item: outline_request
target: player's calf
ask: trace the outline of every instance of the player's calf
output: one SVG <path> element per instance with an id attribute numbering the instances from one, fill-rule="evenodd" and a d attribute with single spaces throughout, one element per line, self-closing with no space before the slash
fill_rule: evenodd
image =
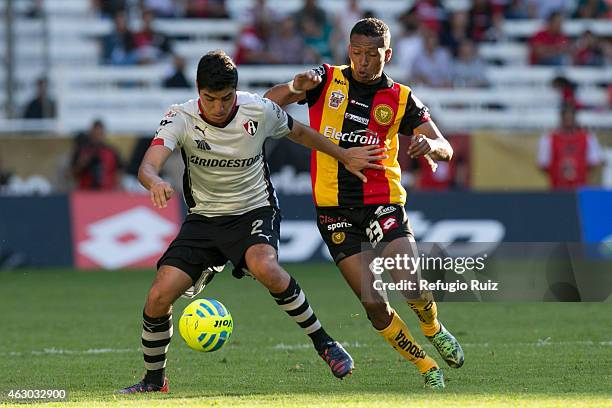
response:
<path id="1" fill-rule="evenodd" d="M 366 312 L 368 318 L 373 327 L 377 330 L 381 330 L 388 326 L 391 323 L 393 315 L 393 311 L 388 304 L 381 299 L 379 302 L 374 301 L 372 302 L 361 302 Z"/>
<path id="2" fill-rule="evenodd" d="M 146 373 L 142 381 L 119 392 L 124 393 L 155 392 L 167 392 L 168 388 L 165 376 L 165 369 L 167 360 L 166 356 L 173 333 L 173 326 L 171 310 L 174 302 L 193 283 L 190 277 L 180 269 L 167 265 L 162 265 L 159 270 L 148 295 L 143 315 L 143 322 L 141 339 L 144 363 Z"/>
<path id="3" fill-rule="evenodd" d="M 421 373 L 427 372 L 433 368 L 438 368 L 437 364 L 415 340 L 407 326 L 398 314 L 392 311 L 392 319 L 389 325 L 378 332 L 402 357 L 414 364 Z"/>

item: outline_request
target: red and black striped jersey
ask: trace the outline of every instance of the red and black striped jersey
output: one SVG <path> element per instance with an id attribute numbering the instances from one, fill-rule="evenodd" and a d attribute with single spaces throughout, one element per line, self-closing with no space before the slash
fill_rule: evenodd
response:
<path id="1" fill-rule="evenodd" d="M 404 204 L 406 200 L 406 192 L 400 183 L 401 171 L 398 159 L 398 134 L 412 135 L 415 128 L 430 120 L 429 111 L 413 94 L 410 88 L 392 81 L 384 72 L 380 81 L 370 85 L 362 84 L 354 80 L 349 66 L 332 66 L 325 64 L 314 70 L 323 80 L 317 87 L 307 92 L 305 102 L 309 105 L 310 126 L 321 133 L 335 143 L 345 148 L 368 145 L 386 146 L 388 158 L 381 163 L 386 166 L 386 170 L 365 169 L 364 173 L 369 181 L 364 183 L 351 173 L 333 157 L 317 151 L 312 151 L 311 162 L 311 176 L 314 202 L 317 207 L 349 207 L 384 204 Z"/>

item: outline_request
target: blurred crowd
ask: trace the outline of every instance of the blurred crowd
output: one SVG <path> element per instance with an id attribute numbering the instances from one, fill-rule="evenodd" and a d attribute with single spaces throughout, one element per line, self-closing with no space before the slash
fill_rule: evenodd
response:
<path id="1" fill-rule="evenodd" d="M 542 27 L 530 38 L 523 39 L 529 47 L 529 63 L 536 65 L 560 66 L 565 65 L 602 66 L 612 61 L 612 46 L 609 38 L 599 38 L 589 29 L 575 38 L 570 38 L 563 33 L 564 20 L 571 18 L 606 19 L 612 18 L 612 13 L 605 0 L 580 0 L 576 3 L 568 0 L 472 0 L 465 9 L 447 9 L 441 0 L 417 0 L 397 18 L 402 31 L 393 33 L 394 62 L 406 68 L 405 79 L 435 87 L 475 87 L 486 86 L 484 71 L 487 66 L 479 55 L 478 44 L 505 40 L 502 25 L 505 19 L 541 19 Z M 372 11 L 361 8 L 357 0 L 346 0 L 342 9 L 334 14 L 324 8 L 324 1 L 304 0 L 301 8 L 285 14 L 276 11 L 264 0 L 253 0 L 252 6 L 233 18 L 241 22 L 242 28 L 236 39 L 234 59 L 239 64 L 314 64 L 325 62 L 340 64 L 347 62 L 346 45 L 351 27 L 358 19 L 374 15 Z M 114 30 L 102 39 L 102 63 L 119 65 L 153 63 L 172 56 L 172 39 L 155 30 L 153 22 L 155 18 L 231 18 L 224 0 L 140 0 L 135 3 L 127 0 L 94 0 L 94 7 L 98 14 L 114 21 Z M 141 21 L 140 30 L 132 31 L 129 26 L 129 15 Z"/>
<path id="2" fill-rule="evenodd" d="M 509 41 L 502 28 L 504 21 L 512 20 L 533 19 L 540 21 L 540 29 L 528 38 L 519 38 L 528 49 L 528 63 L 533 65 L 556 66 L 609 66 L 612 61 L 612 43 L 610 38 L 599 37 L 589 29 L 574 38 L 565 35 L 564 26 L 569 19 L 612 19 L 612 10 L 606 0 L 474 0 L 466 3 L 467 9 L 448 9 L 441 0 L 415 0 L 397 17 L 392 34 L 393 63 L 401 66 L 405 73 L 404 78 L 395 78 L 406 83 L 442 88 L 488 87 L 486 71 L 488 63 L 479 54 L 481 44 Z M 241 29 L 235 39 L 234 60 L 240 65 L 347 63 L 347 44 L 350 30 L 358 19 L 374 15 L 373 11 L 361 7 L 357 0 L 346 0 L 335 14 L 326 9 L 324 0 L 303 0 L 298 9 L 283 13 L 277 11 L 265 0 L 254 0 L 238 15 L 231 15 L 225 0 L 91 0 L 94 13 L 113 22 L 113 29 L 100 39 L 100 64 L 129 65 L 167 63 L 173 67 L 161 84 L 167 88 L 193 87 L 193 80 L 185 74 L 186 60 L 176 52 L 173 42 L 182 38 L 172 38 L 156 29 L 156 20 L 181 18 L 200 19 L 219 19 L 230 18 L 240 23 Z M 559 76 L 550 85 L 559 92 L 561 111 L 558 129 L 544 135 L 539 147 L 537 164 L 545 171 L 556 172 L 551 178 L 551 186 L 557 185 L 559 180 L 574 177 L 572 187 L 586 183 L 584 172 L 601 164 L 601 156 L 595 136 L 583 132 L 575 118 L 575 111 L 588 108 L 577 96 L 576 87 L 569 79 Z M 76 139 L 70 174 L 80 189 L 112 189 L 121 188 L 117 174 L 127 171 L 133 174 L 146 145 L 141 146 L 127 166 L 122 164 L 117 153 L 104 141 L 104 123 L 95 122 L 91 129 Z M 408 178 L 414 188 L 433 189 L 461 188 L 469 185 L 466 162 L 468 149 L 463 147 L 465 138 L 457 137 L 455 148 L 460 153 L 450 165 L 442 164 L 437 175 L 432 174 L 420 162 L 404 163 L 414 175 Z M 24 108 L 24 118 L 55 117 L 55 103 L 48 94 L 46 78 L 41 78 L 37 85 L 37 94 Z M 567 166 L 568 160 L 559 159 L 554 155 L 563 153 L 563 148 L 584 153 L 571 159 L 579 162 L 580 176 L 576 178 Z M 608 87 L 612 104 L 612 84 L 602 84 Z M 568 187 L 568 180 L 559 184 Z"/>

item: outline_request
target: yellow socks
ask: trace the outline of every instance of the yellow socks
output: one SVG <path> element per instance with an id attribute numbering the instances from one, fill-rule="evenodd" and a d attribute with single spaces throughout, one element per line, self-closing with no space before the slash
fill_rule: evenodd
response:
<path id="1" fill-rule="evenodd" d="M 440 324 L 437 318 L 437 306 L 433 299 L 433 295 L 429 291 L 423 293 L 423 300 L 407 302 L 409 306 L 415 313 L 419 319 L 421 329 L 424 335 L 430 337 L 435 335 L 440 329 Z"/>
<path id="2" fill-rule="evenodd" d="M 404 322 L 394 310 L 391 323 L 385 329 L 377 331 L 392 347 L 406 359 L 416 365 L 420 372 L 423 373 L 434 367 L 438 367 L 437 363 L 431 357 L 427 356 L 425 352 L 412 336 L 408 328 Z"/>

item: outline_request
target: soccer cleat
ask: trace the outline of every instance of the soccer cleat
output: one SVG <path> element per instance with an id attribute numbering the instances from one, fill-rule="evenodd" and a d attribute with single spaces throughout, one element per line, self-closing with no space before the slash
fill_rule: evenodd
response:
<path id="1" fill-rule="evenodd" d="M 352 358 L 344 348 L 338 342 L 334 341 L 326 344 L 325 349 L 321 352 L 319 354 L 324 361 L 328 364 L 334 376 L 340 379 L 351 373 L 354 367 L 354 363 Z"/>
<path id="2" fill-rule="evenodd" d="M 424 378 L 424 383 L 425 387 L 434 390 L 440 390 L 445 388 L 444 377 L 441 369 L 434 367 L 422 374 Z"/>
<path id="3" fill-rule="evenodd" d="M 132 394 L 137 393 L 156 392 L 169 393 L 168 379 L 164 377 L 164 382 L 162 386 L 160 386 L 153 384 L 149 384 L 145 383 L 144 379 L 140 381 L 140 382 L 129 387 L 127 387 L 118 391 L 119 394 Z"/>
<path id="4" fill-rule="evenodd" d="M 187 299 L 192 299 L 196 297 L 212 280 L 216 274 L 222 272 L 225 265 L 218 266 L 213 266 L 208 268 L 204 270 L 197 281 L 188 289 L 181 296 Z"/>
<path id="5" fill-rule="evenodd" d="M 432 337 L 426 336 L 449 366 L 453 368 L 460 368 L 464 362 L 464 353 L 459 343 L 455 337 L 440 323 L 440 331 Z"/>

